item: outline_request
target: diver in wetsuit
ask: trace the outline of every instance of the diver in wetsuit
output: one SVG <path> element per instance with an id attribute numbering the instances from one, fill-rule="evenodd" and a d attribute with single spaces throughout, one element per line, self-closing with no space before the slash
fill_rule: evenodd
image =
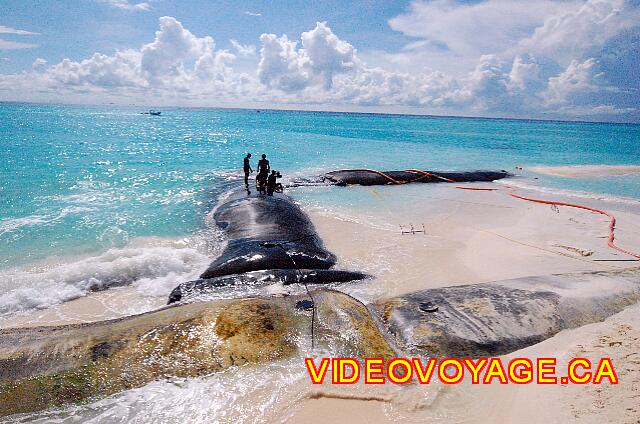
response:
<path id="1" fill-rule="evenodd" d="M 283 193 L 283 188 L 282 184 L 277 182 L 277 178 L 283 178 L 280 172 L 276 170 L 272 170 L 272 171 L 268 178 L 267 183 L 266 190 L 268 195 L 272 196 L 274 192 Z"/>
<path id="2" fill-rule="evenodd" d="M 267 185 L 267 194 L 271 196 L 272 196 L 275 190 L 276 190 L 277 180 L 277 173 L 274 169 L 269 176 L 268 178 Z"/>
<path id="3" fill-rule="evenodd" d="M 250 163 L 251 153 L 248 153 L 246 157 L 244 159 L 244 171 L 245 176 L 244 178 L 245 184 L 248 188 L 248 180 L 249 174 L 254 171 L 253 170 L 250 165 Z"/>

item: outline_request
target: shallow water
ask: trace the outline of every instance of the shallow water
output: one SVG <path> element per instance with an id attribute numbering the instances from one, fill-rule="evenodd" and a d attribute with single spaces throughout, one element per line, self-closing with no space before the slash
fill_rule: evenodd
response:
<path id="1" fill-rule="evenodd" d="M 231 185 L 237 183 L 242 158 L 247 150 L 254 153 L 254 165 L 260 153 L 267 153 L 273 167 L 282 171 L 286 180 L 341 168 L 362 167 L 382 169 L 418 168 L 434 170 L 507 169 L 521 166 L 524 177 L 500 183 L 554 195 L 574 194 L 587 200 L 605 199 L 615 207 L 636 212 L 640 209 L 640 174 L 559 176 L 544 174 L 544 167 L 586 165 L 640 165 L 640 125 L 633 125 L 301 112 L 209 109 L 165 109 L 160 117 L 142 115 L 135 108 L 12 104 L 0 104 L 0 319 L 52 307 L 87 294 L 92 289 L 129 285 L 137 292 L 136 300 L 118 313 L 139 313 L 159 306 L 178 283 L 197 277 L 225 243 L 206 216 Z M 76 421 L 145 422 L 149 414 L 164 422 L 182 422 L 185 414 L 199 422 L 253 420 L 285 416 L 310 391 L 299 387 L 305 376 L 299 357 L 292 363 L 237 369 L 203 379 L 157 382 L 89 405 L 37 416 L 42 420 Z M 445 186 L 415 184 L 393 192 L 394 187 L 300 187 L 288 192 L 306 208 L 348 220 L 366 220 L 371 228 L 396 230 L 395 211 L 402 207 L 406 219 L 420 224 L 421 214 L 438 215 L 448 195 Z M 418 391 L 386 386 L 382 391 L 394 399 L 393 415 L 423 409 L 437 398 L 440 389 Z M 351 285 L 344 290 L 366 302 L 382 295 L 365 282 Z M 236 288 L 216 294 L 220 297 L 281 293 L 282 286 L 256 292 Z M 376 274 L 387 266 L 382 256 L 365 271 Z M 408 206 L 418 196 L 422 212 L 412 215 Z M 525 169 L 536 165 L 538 173 Z"/>
<path id="2" fill-rule="evenodd" d="M 274 168 L 281 170 L 286 177 L 311 175 L 338 168 L 367 167 L 382 169 L 511 169 L 515 166 L 603 165 L 638 165 L 640 156 L 640 125 L 581 123 L 304 112 L 207 109 L 165 109 L 162 117 L 143 115 L 136 108 L 45 105 L 0 103 L 0 245 L 0 314 L 50 305 L 85 294 L 89 285 L 106 285 L 123 276 L 130 282 L 147 279 L 164 288 L 203 269 L 207 260 L 220 248 L 203 219 L 237 176 L 244 152 L 268 153 Z M 601 176 L 597 178 L 565 178 L 521 171 L 540 180 L 528 179 L 521 184 L 584 192 L 587 196 L 640 198 L 640 174 Z M 311 201 L 361 211 L 371 207 L 370 195 L 346 194 L 319 188 Z M 148 238 L 165 239 L 163 257 L 168 257 L 167 263 L 159 263 L 158 248 L 139 242 Z M 188 245 L 177 246 L 172 240 L 188 239 Z"/>

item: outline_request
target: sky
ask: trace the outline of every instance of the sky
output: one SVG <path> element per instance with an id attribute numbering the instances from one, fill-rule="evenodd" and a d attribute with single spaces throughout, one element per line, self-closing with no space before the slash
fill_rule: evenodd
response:
<path id="1" fill-rule="evenodd" d="M 152 106 L 177 106 L 273 108 L 626 122 L 640 122 L 640 0 L 497 0 L 321 1 L 109 0 L 0 0 L 0 101 L 15 101 Z"/>

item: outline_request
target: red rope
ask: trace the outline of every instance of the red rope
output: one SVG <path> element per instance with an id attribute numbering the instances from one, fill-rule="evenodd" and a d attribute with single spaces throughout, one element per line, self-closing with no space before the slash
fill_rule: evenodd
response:
<path id="1" fill-rule="evenodd" d="M 618 251 L 636 258 L 640 259 L 640 254 L 622 249 L 614 243 L 615 237 L 614 235 L 616 219 L 614 215 L 606 211 L 581 205 L 562 202 L 528 198 L 510 193 L 511 196 L 519 199 L 538 203 L 578 208 L 601 214 L 609 217 L 609 234 L 607 242 L 608 246 Z M 400 181 L 395 179 L 383 172 L 375 170 L 362 168 L 360 169 L 351 169 L 336 171 L 333 172 L 344 172 L 353 171 L 368 172 L 376 174 L 388 179 L 391 183 L 399 185 L 405 184 L 422 179 L 428 176 L 436 178 L 451 183 L 455 183 L 456 181 L 430 172 L 416 169 L 409 169 L 404 171 L 423 175 L 423 177 L 408 181 Z M 494 191 L 499 189 L 493 188 L 485 188 L 471 187 L 455 186 L 455 188 L 467 190 L 486 191 Z"/>
<path id="2" fill-rule="evenodd" d="M 614 244 L 615 237 L 614 233 L 615 229 L 616 219 L 614 215 L 606 211 L 582 205 L 575 204 L 555 201 L 551 201 L 539 199 L 528 198 L 510 193 L 511 196 L 519 199 L 538 203 L 562 206 L 572 207 L 586 210 L 604 215 L 609 217 L 609 234 L 607 243 L 609 247 L 626 254 L 634 257 L 640 260 L 640 254 L 622 249 Z"/>
<path id="3" fill-rule="evenodd" d="M 431 176 L 435 178 L 440 179 L 447 182 L 455 183 L 456 181 L 453 180 L 427 171 L 425 171 L 414 169 L 408 169 L 404 172 L 409 172 L 421 174 L 427 176 Z"/>
<path id="4" fill-rule="evenodd" d="M 405 181 L 400 181 L 395 179 L 383 172 L 371 169 L 368 169 L 358 168 L 356 169 L 344 169 L 342 170 L 332 171 L 332 173 L 343 172 L 351 172 L 355 171 L 362 172 L 368 172 L 380 175 L 387 179 L 391 182 L 399 185 L 408 183 Z"/>

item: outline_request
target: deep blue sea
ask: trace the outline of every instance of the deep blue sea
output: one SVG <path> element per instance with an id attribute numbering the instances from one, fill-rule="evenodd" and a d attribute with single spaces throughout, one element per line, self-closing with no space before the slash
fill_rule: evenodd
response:
<path id="1" fill-rule="evenodd" d="M 153 278 L 174 272 L 177 279 L 209 260 L 205 252 L 185 250 L 167 266 L 167 239 L 176 243 L 202 230 L 205 213 L 209 212 L 229 179 L 239 176 L 244 153 L 267 154 L 273 167 L 288 177 L 310 175 L 339 168 L 360 167 L 383 169 L 419 168 L 433 170 L 512 169 L 516 166 L 640 165 L 640 125 L 562 122 L 288 111 L 209 109 L 162 109 L 162 116 L 142 115 L 140 108 L 101 106 L 71 106 L 0 103 L 0 293 L 0 315 L 19 309 L 25 298 L 34 299 L 31 306 L 46 306 L 46 288 L 68 284 L 70 292 L 61 294 L 54 302 L 71 297 L 80 280 L 110 278 L 126 269 L 133 278 Z M 548 187 L 640 199 L 640 173 L 620 176 L 565 178 L 541 175 L 537 183 Z M 51 272 L 51 264 L 64 263 L 74 256 L 74 266 Z M 35 278 L 33 272 L 47 271 Z M 39 293 L 23 291 L 24 286 Z M 135 250 L 141 244 L 146 250 Z"/>

